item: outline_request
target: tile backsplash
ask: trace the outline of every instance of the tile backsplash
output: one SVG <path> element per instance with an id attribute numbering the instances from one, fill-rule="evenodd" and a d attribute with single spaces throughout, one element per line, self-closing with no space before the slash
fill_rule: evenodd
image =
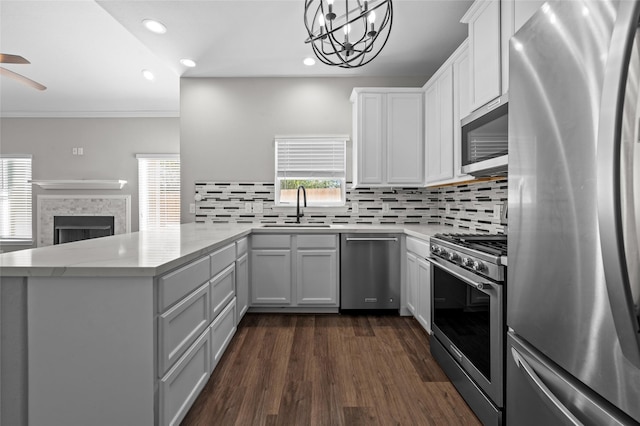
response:
<path id="1" fill-rule="evenodd" d="M 441 224 L 459 227 L 455 232 L 504 232 L 499 219 L 494 219 L 494 205 L 500 205 L 507 197 L 507 179 L 482 183 L 436 188 L 369 188 L 347 189 L 346 194 L 347 202 L 345 207 L 327 208 L 306 208 L 302 221 L 310 223 L 362 224 Z M 288 207 L 278 207 L 274 205 L 274 183 L 228 182 L 197 182 L 195 186 L 196 202 L 196 222 L 221 223 L 275 223 L 295 220 L 295 209 Z M 357 211 L 352 207 L 357 203 Z"/>

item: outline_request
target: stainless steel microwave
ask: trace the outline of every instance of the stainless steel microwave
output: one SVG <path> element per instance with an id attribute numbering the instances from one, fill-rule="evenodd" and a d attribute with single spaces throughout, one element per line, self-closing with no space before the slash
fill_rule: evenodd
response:
<path id="1" fill-rule="evenodd" d="M 470 115 L 461 120 L 462 150 L 461 164 L 463 173 L 481 177 L 506 175 L 508 164 L 508 97 L 506 94 L 475 111 Z"/>

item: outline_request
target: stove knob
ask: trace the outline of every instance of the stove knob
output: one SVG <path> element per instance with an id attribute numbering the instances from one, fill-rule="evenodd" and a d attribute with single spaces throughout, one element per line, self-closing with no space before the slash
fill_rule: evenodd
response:
<path id="1" fill-rule="evenodd" d="M 477 261 L 473 261 L 472 265 L 472 269 L 475 271 L 482 271 L 485 269 L 485 265 L 481 262 L 476 260 Z"/>
<path id="2" fill-rule="evenodd" d="M 439 247 L 434 244 L 432 246 L 431 244 L 430 251 L 433 253 L 437 253 Z"/>
<path id="3" fill-rule="evenodd" d="M 459 255 L 458 254 L 454 252 L 450 252 L 448 255 L 448 259 L 453 262 L 459 259 Z"/>
<path id="4" fill-rule="evenodd" d="M 472 263 L 471 259 L 470 259 L 466 257 L 462 259 L 462 262 L 463 266 L 467 267 L 471 267 L 471 263 Z"/>

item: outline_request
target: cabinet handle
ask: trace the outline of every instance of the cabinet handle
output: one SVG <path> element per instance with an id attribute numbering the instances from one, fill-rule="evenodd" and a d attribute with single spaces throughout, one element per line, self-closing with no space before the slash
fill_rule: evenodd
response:
<path id="1" fill-rule="evenodd" d="M 347 240 L 345 241 L 363 242 L 372 241 L 391 241 L 395 242 L 399 240 L 398 239 L 393 237 L 385 237 L 365 238 L 361 238 L 349 237 L 345 239 Z"/>

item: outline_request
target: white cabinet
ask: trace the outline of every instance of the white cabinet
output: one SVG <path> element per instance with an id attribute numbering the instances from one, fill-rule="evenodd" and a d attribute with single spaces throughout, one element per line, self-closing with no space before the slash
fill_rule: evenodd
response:
<path id="1" fill-rule="evenodd" d="M 351 97 L 353 105 L 353 175 L 352 180 L 354 186 L 381 186 L 422 185 L 424 171 L 423 156 L 423 95 L 419 89 L 387 88 L 354 88 Z"/>
<path id="2" fill-rule="evenodd" d="M 251 306 L 255 308 L 337 308 L 339 304 L 339 281 L 338 236 L 334 234 L 267 234 L 252 236 L 250 273 L 251 289 Z"/>
<path id="3" fill-rule="evenodd" d="M 417 258 L 417 308 L 415 316 L 427 332 L 431 333 L 431 267 L 429 263 L 422 258 Z"/>
<path id="4" fill-rule="evenodd" d="M 212 323 L 210 327 L 211 339 L 211 372 L 215 369 L 236 331 L 237 329 L 236 324 L 236 299 L 232 299 L 224 309 Z"/>
<path id="5" fill-rule="evenodd" d="M 336 250 L 307 250 L 298 249 L 296 257 L 296 275 L 297 303 L 300 305 L 310 304 L 315 305 L 337 305 L 338 281 L 338 263 Z"/>
<path id="6" fill-rule="evenodd" d="M 191 347 L 188 352 L 184 355 L 159 383 L 159 425 L 179 425 L 207 381 L 211 372 L 210 359 L 210 334 L 208 328 Z"/>
<path id="7" fill-rule="evenodd" d="M 426 116 L 425 120 L 426 172 L 425 182 L 428 184 L 453 178 L 454 155 L 453 144 L 453 71 L 450 63 L 446 62 L 444 67 L 425 85 L 425 106 Z"/>
<path id="8" fill-rule="evenodd" d="M 251 253 L 251 300 L 253 304 L 289 305 L 291 301 L 292 282 L 291 275 L 291 249 L 254 249 Z"/>
<path id="9" fill-rule="evenodd" d="M 417 259 L 414 253 L 408 252 L 406 254 L 406 269 L 407 273 L 406 284 L 406 305 L 411 314 L 415 316 L 417 315 L 417 310 L 416 310 L 418 294 L 418 282 Z"/>
<path id="10" fill-rule="evenodd" d="M 237 316 L 236 323 L 238 324 L 248 309 L 249 303 L 249 269 L 248 254 L 244 253 L 236 262 L 236 286 L 237 308 Z"/>
<path id="11" fill-rule="evenodd" d="M 406 242 L 407 277 L 405 286 L 406 288 L 406 301 L 407 307 L 427 332 L 431 334 L 431 270 L 430 265 L 425 259 L 430 255 L 429 245 L 428 241 L 412 237 L 407 237 Z"/>
<path id="12" fill-rule="evenodd" d="M 473 179 L 473 177 L 461 173 L 461 134 L 460 119 L 470 113 L 470 105 L 468 47 L 466 40 L 447 60 L 428 82 L 424 85 L 425 95 L 425 162 L 426 166 L 425 181 L 428 186 L 452 183 Z"/>
<path id="13" fill-rule="evenodd" d="M 469 42 L 471 110 L 475 110 L 502 94 L 501 57 L 501 23 L 500 14 L 501 9 L 500 0 L 476 0 L 460 21 L 468 24 Z"/>

